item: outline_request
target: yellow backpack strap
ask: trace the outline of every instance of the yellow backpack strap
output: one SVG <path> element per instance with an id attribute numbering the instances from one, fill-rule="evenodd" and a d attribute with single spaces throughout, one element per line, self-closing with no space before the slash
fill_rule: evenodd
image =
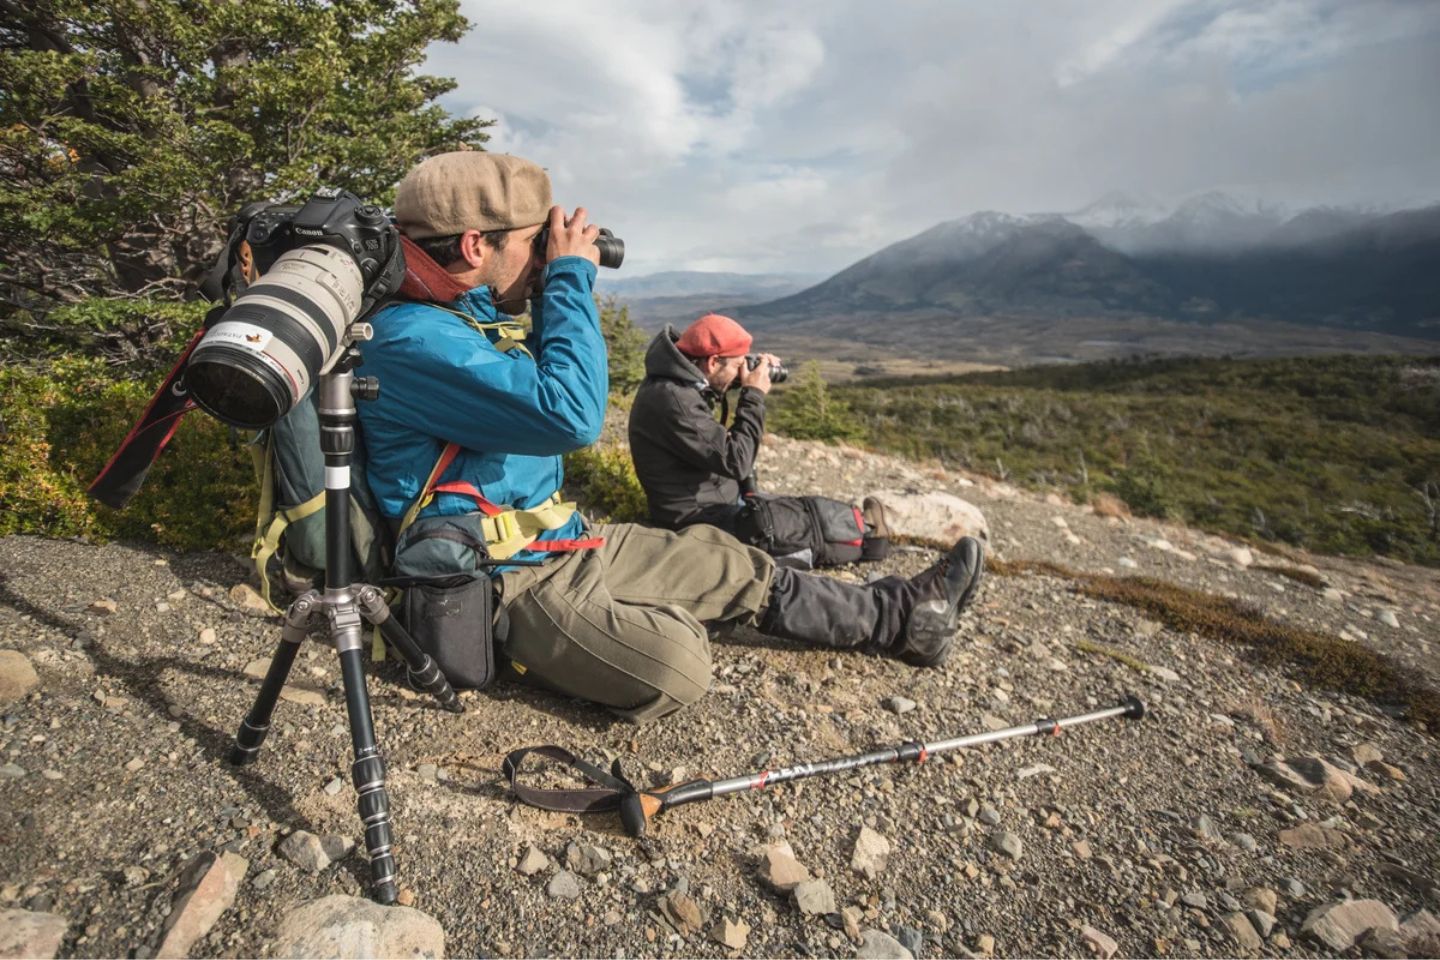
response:
<path id="1" fill-rule="evenodd" d="M 468 326 L 489 338 L 490 331 L 494 331 L 498 337 L 491 343 L 502 352 L 517 350 L 534 359 L 525 342 L 530 332 L 528 320 L 510 320 L 485 323 L 464 312 L 436 303 L 430 303 L 435 308 L 451 314 L 462 320 Z"/>
<path id="2" fill-rule="evenodd" d="M 544 503 L 534 508 L 506 510 L 483 518 L 481 524 L 491 557 L 498 560 L 506 559 L 530 546 L 542 532 L 562 528 L 577 510 L 575 502 L 562 502 L 558 491 Z"/>

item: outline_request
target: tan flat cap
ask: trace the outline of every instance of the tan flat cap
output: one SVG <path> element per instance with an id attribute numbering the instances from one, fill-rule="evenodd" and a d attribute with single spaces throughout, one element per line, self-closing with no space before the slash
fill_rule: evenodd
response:
<path id="1" fill-rule="evenodd" d="M 412 239 L 457 235 L 471 229 L 483 231 L 516 229 L 544 222 L 552 205 L 550 180 L 544 170 L 532 162 L 515 156 L 477 151 L 460 151 L 436 155 L 421 162 L 406 175 L 397 188 L 394 210 L 399 228 Z"/>

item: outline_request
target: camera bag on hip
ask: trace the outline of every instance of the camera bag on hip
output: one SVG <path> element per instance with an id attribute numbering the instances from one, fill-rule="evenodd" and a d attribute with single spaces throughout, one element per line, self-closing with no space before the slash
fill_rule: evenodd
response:
<path id="1" fill-rule="evenodd" d="M 496 674 L 494 634 L 494 583 L 480 562 L 489 557 L 478 513 L 418 518 L 401 532 L 396 546 L 395 577 L 389 582 L 405 586 L 398 612 L 404 625 L 424 652 L 429 653 L 452 686 L 458 689 L 483 689 L 492 683 Z"/>

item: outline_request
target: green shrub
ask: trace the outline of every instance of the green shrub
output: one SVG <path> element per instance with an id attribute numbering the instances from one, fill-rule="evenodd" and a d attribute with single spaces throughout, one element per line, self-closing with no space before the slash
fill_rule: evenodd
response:
<path id="1" fill-rule="evenodd" d="M 644 520 L 648 515 L 647 499 L 635 473 L 628 447 L 597 445 L 573 452 L 565 457 L 565 488 L 567 497 L 574 498 L 585 511 L 595 517 L 613 522 L 630 522 Z"/>
<path id="2" fill-rule="evenodd" d="M 1332 553 L 1367 556 L 1379 553 L 1414 562 L 1440 566 L 1440 358 L 1340 356 L 1251 360 L 1217 358 L 1157 359 L 1041 367 L 940 378 L 894 379 L 831 387 L 832 396 L 848 405 L 865 429 L 869 445 L 914 458 L 932 457 L 1041 489 L 1060 489 L 1083 501 L 1094 491 L 1113 491 L 1137 513 L 1180 520 L 1199 527 Z"/>
<path id="3" fill-rule="evenodd" d="M 116 378 L 114 369 L 95 359 L 60 359 L 43 371 L 31 366 L 0 367 L 0 419 L 4 433 L 0 449 L 0 534 L 23 533 L 145 540 L 178 550 L 243 549 L 253 531 L 256 495 L 249 455 L 224 426 L 199 413 L 186 418 L 150 472 L 143 489 L 124 510 L 114 511 L 88 498 L 84 488 L 105 465 L 147 403 L 156 383 Z"/>
<path id="4" fill-rule="evenodd" d="M 809 360 L 802 368 L 796 382 L 781 391 L 775 391 L 767 424 L 769 429 L 791 438 L 828 441 L 859 440 L 866 436 L 865 425 L 854 416 L 848 403 L 833 396 L 821 375 L 818 363 Z"/>

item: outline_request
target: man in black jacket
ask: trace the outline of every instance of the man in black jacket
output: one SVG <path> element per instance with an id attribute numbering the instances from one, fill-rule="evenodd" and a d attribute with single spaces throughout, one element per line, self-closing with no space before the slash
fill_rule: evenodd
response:
<path id="1" fill-rule="evenodd" d="M 678 337 L 669 326 L 651 342 L 646 354 L 646 375 L 630 412 L 629 439 L 637 476 L 646 492 L 652 521 L 673 530 L 701 523 L 716 526 L 794 566 L 817 566 L 881 559 L 888 554 L 889 542 L 882 503 L 869 497 L 861 509 L 823 497 L 782 497 L 759 494 L 753 490 L 754 465 L 764 432 L 765 400 L 771 385 L 771 367 L 780 361 L 766 353 L 752 367 L 745 361 L 753 339 L 734 319 L 711 313 L 696 320 Z M 727 403 L 727 392 L 738 383 L 739 391 L 733 417 L 728 426 L 714 414 L 717 404 Z"/>

